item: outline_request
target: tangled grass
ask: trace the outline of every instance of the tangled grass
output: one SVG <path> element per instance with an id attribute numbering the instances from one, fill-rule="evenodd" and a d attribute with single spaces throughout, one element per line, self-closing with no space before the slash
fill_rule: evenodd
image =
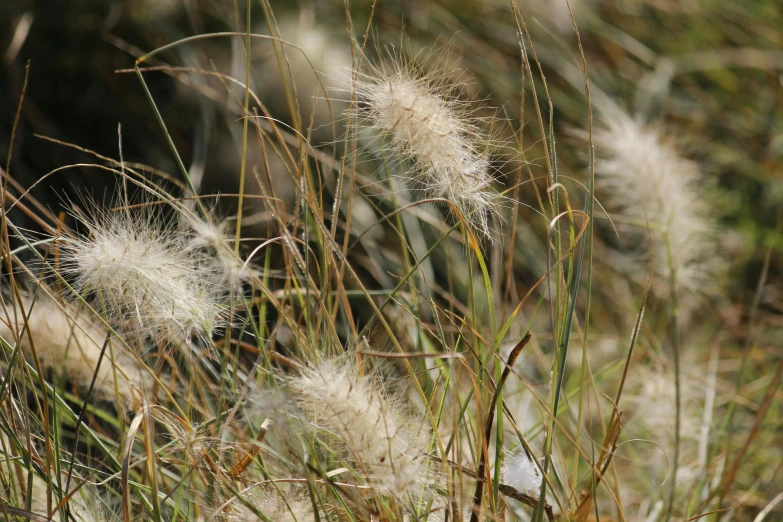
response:
<path id="1" fill-rule="evenodd" d="M 762 304 L 776 245 L 767 244 L 751 305 L 737 305 L 725 281 L 733 260 L 717 261 L 727 232 L 720 225 L 721 186 L 712 182 L 705 191 L 706 163 L 641 115 L 629 115 L 592 79 L 590 50 L 580 33 L 562 29 L 585 20 L 592 33 L 607 29 L 586 14 L 598 0 L 552 13 L 556 32 L 577 58 L 558 56 L 525 16 L 543 8 L 512 4 L 502 11 L 519 73 L 517 90 L 490 90 L 496 110 L 473 102 L 492 81 L 466 82 L 443 64 L 481 59 L 467 55 L 373 56 L 375 10 L 363 14 L 364 32 L 346 12 L 353 66 L 338 97 L 322 80 L 337 73 L 286 39 L 269 4 L 233 12 L 242 30 L 184 38 L 136 58 L 135 73 L 178 170 L 169 173 L 122 158 L 114 159 L 79 147 L 94 160 L 75 166 L 110 176 L 119 188 L 105 207 L 91 200 L 64 206 L 59 217 L 4 169 L 0 228 L 4 263 L 0 338 L 0 520 L 306 521 L 412 521 L 773 520 L 780 512 L 780 397 L 783 363 L 773 352 L 777 338 Z M 206 191 L 196 157 L 188 168 L 147 81 L 153 74 L 170 74 L 229 115 L 240 158 L 223 194 Z M 191 49 L 221 38 L 234 41 L 230 66 L 169 66 L 167 51 Z M 267 107 L 252 75 L 278 69 L 281 107 Z M 557 102 L 577 107 L 580 141 L 561 140 Z M 496 147 L 486 135 L 489 121 L 513 147 Z M 314 93 L 296 90 L 302 62 L 309 64 L 307 85 Z M 259 14 L 268 22 L 268 35 L 250 34 Z M 260 47 L 268 51 L 260 68 L 253 62 Z M 548 84 L 546 66 L 558 71 L 557 81 Z M 41 177 L 39 185 L 62 173 L 60 168 Z M 77 147 L 51 138 L 47 146 Z M 591 105 L 601 110 L 594 130 Z M 570 98 L 555 89 L 571 83 Z M 435 37 L 418 46 L 437 49 Z M 315 141 L 330 128 L 333 140 Z"/>

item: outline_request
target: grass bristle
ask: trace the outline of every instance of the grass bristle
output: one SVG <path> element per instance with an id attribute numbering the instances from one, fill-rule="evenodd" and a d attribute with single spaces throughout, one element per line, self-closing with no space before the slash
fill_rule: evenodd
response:
<path id="1" fill-rule="evenodd" d="M 402 57 L 392 56 L 389 60 L 358 74 L 355 89 L 361 103 L 357 113 L 361 121 L 386 138 L 385 155 L 398 161 L 408 161 L 412 167 L 409 176 L 414 186 L 422 187 L 429 197 L 444 198 L 455 205 L 460 215 L 482 233 L 490 235 L 489 218 L 499 217 L 499 196 L 493 189 L 493 169 L 487 149 L 488 138 L 479 120 L 471 116 L 468 103 L 458 98 L 455 89 L 444 82 L 445 71 L 421 73 Z"/>

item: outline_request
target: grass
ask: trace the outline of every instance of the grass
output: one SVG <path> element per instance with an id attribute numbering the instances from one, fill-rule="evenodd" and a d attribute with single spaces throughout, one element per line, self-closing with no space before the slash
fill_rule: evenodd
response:
<path id="1" fill-rule="evenodd" d="M 26 186 L 17 176 L 14 147 L 31 84 L 26 76 L 14 114 L 3 178 L 3 318 L 0 329 L 0 520 L 482 521 L 487 520 L 773 520 L 780 514 L 780 386 L 783 376 L 775 295 L 781 223 L 749 210 L 750 174 L 731 185 L 710 172 L 761 164 L 734 143 L 742 124 L 759 130 L 733 97 L 744 66 L 760 78 L 774 69 L 775 50 L 751 49 L 738 21 L 751 17 L 764 27 L 765 8 L 737 7 L 724 17 L 703 6 L 713 23 L 684 43 L 656 40 L 632 8 L 566 3 L 565 26 L 527 4 L 428 5 L 431 26 L 412 16 L 401 38 L 397 3 L 370 3 L 325 11 L 346 30 L 327 44 L 345 51 L 353 67 L 337 71 L 302 40 L 287 40 L 289 9 L 264 1 L 230 6 L 218 30 L 175 39 L 135 55 L 135 66 L 118 71 L 118 81 L 139 83 L 159 146 L 173 158 L 171 172 L 125 159 L 122 131 L 117 159 L 59 139 L 40 137 L 51 149 L 77 151 L 91 159 L 54 168 Z M 230 189 L 212 193 L 209 179 L 194 175 L 197 154 L 183 154 L 178 122 L 154 87 L 164 74 L 180 82 L 235 130 L 236 172 L 205 174 L 225 178 Z M 75 169 L 110 179 L 115 191 L 98 205 L 90 197 L 49 203 L 37 191 Z M 640 4 L 655 27 L 687 32 L 678 16 L 653 3 Z M 757 223 L 763 242 L 732 249 L 731 239 L 751 227 Z M 699 150 L 668 138 L 665 124 L 679 124 Z M 703 114 L 724 106 L 728 138 Z M 726 43 L 702 70 L 694 53 Z M 229 63 L 205 58 L 230 48 L 235 52 Z M 261 76 L 273 76 L 277 92 L 263 92 Z M 212 12 L 194 4 L 188 14 Z M 634 106 L 626 122 L 619 109 Z M 469 9 L 484 10 L 482 24 Z"/>

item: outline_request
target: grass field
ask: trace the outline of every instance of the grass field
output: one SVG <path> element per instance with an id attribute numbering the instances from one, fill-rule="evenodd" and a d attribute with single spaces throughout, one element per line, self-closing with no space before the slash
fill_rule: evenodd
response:
<path id="1" fill-rule="evenodd" d="M 783 8 L 773 1 L 551 0 L 241 2 L 229 0 L 11 3 L 0 7 L 0 155 L 3 186 L 0 348 L 0 520 L 307 521 L 770 521 L 783 519 L 783 300 L 781 292 L 783 204 Z"/>

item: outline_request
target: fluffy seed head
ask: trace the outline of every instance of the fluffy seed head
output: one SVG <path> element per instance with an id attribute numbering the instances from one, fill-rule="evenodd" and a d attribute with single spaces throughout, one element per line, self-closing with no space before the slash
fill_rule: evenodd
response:
<path id="1" fill-rule="evenodd" d="M 20 340 L 23 353 L 30 361 L 33 355 L 30 337 L 42 368 L 52 368 L 63 371 L 71 381 L 84 390 L 88 388 L 95 372 L 102 348 L 107 336 L 106 331 L 91 322 L 83 310 L 80 314 L 74 306 L 60 305 L 44 297 L 39 297 L 34 304 L 29 300 L 20 305 L 7 303 L 8 316 L 0 319 L 0 335 L 13 346 L 14 331 L 22 334 L 23 323 L 22 306 L 27 317 L 27 328 L 31 337 L 25 331 Z M 126 405 L 133 405 L 134 394 L 138 394 L 145 386 L 142 370 L 131 356 L 125 352 L 121 344 L 115 340 L 113 344 L 114 366 L 108 348 L 98 369 L 93 392 L 100 399 L 115 400 L 115 391 Z"/>
<path id="2" fill-rule="evenodd" d="M 624 395 L 625 406 L 624 436 L 628 439 L 648 440 L 655 444 L 648 449 L 647 457 L 631 462 L 625 462 L 620 465 L 632 470 L 629 481 L 635 481 L 638 477 L 640 482 L 629 482 L 629 490 L 638 492 L 646 490 L 652 484 L 661 484 L 670 473 L 666 462 L 675 452 L 676 402 L 672 361 L 639 365 L 629 374 Z M 708 390 L 704 380 L 709 371 L 705 363 L 696 351 L 686 349 L 683 353 L 680 399 L 681 403 L 680 432 L 677 478 L 678 494 L 685 493 L 692 484 L 705 477 L 704 461 L 700 459 L 699 451 L 704 429 L 710 428 L 709 420 L 705 425 L 705 412 L 711 411 L 707 405 Z M 711 476 L 714 470 L 708 472 Z"/>
<path id="3" fill-rule="evenodd" d="M 643 125 L 617 109 L 605 117 L 605 127 L 595 134 L 595 143 L 602 158 L 598 163 L 597 172 L 604 186 L 611 193 L 611 202 L 627 216 L 639 220 L 642 225 L 649 219 L 653 233 L 656 272 L 667 280 L 670 275 L 674 275 L 676 288 L 682 292 L 708 292 L 713 283 L 714 263 L 714 244 L 711 238 L 713 228 L 709 215 L 709 208 L 704 196 L 703 181 L 697 164 L 681 157 L 672 145 L 664 140 L 658 129 Z M 670 248 L 665 248 L 667 238 Z"/>
<path id="4" fill-rule="evenodd" d="M 502 479 L 504 483 L 513 487 L 523 493 L 534 493 L 540 491 L 542 480 L 541 474 L 539 470 L 536 466 L 528 457 L 525 453 L 520 453 L 506 459 L 503 466 L 502 473 Z"/>
<path id="5" fill-rule="evenodd" d="M 675 410 L 676 402 L 674 384 L 674 371 L 672 367 L 655 364 L 647 366 L 640 366 L 629 380 L 627 399 L 629 406 L 628 424 L 630 429 L 647 430 L 638 432 L 643 436 L 653 436 L 658 443 L 668 450 L 672 449 L 675 426 L 675 417 L 670 413 Z M 682 366 L 687 369 L 681 381 L 681 431 L 683 440 L 691 443 L 698 438 L 702 421 L 701 415 L 704 408 L 705 389 L 701 379 L 706 372 L 706 368 L 688 352 L 687 363 Z"/>
<path id="6" fill-rule="evenodd" d="M 202 254 L 189 248 L 189 240 L 186 234 L 161 227 L 159 222 L 143 212 L 132 215 L 128 212 L 96 212 L 94 217 L 82 219 L 89 231 L 89 237 L 72 237 L 64 240 L 63 273 L 75 275 L 76 289 L 93 294 L 96 309 L 105 313 L 117 326 L 140 335 L 171 339 L 181 338 L 196 334 L 209 334 L 222 312 L 216 301 L 218 286 L 215 282 L 214 265 Z"/>
<path id="7" fill-rule="evenodd" d="M 450 89 L 439 81 L 436 74 L 417 76 L 412 67 L 401 64 L 399 60 L 386 66 L 374 68 L 367 74 L 360 74 L 356 86 L 356 92 L 364 104 L 358 109 L 358 116 L 377 132 L 387 137 L 389 156 L 411 161 L 415 171 L 412 175 L 431 197 L 444 197 L 455 205 L 462 216 L 477 229 L 488 235 L 488 217 L 497 215 L 498 195 L 490 189 L 493 179 L 489 157 L 481 148 L 481 130 L 476 119 L 467 114 L 463 103 L 449 94 Z"/>
<path id="8" fill-rule="evenodd" d="M 324 361 L 290 381 L 299 406 L 312 420 L 317 427 L 335 435 L 343 447 L 346 459 L 356 464 L 355 472 L 383 492 L 395 495 L 404 500 L 408 498 L 408 494 L 418 494 L 427 476 L 427 467 L 423 454 L 426 444 L 420 424 L 403 414 L 386 396 L 376 381 L 369 377 L 359 376 L 354 368 L 343 362 Z"/>
<path id="9" fill-rule="evenodd" d="M 262 521 L 255 512 L 260 512 L 267 519 L 274 522 L 310 522 L 315 520 L 312 501 L 304 495 L 300 488 L 292 487 L 287 489 L 285 484 L 279 484 L 280 490 L 273 488 L 254 488 L 250 491 L 245 491 L 242 500 L 228 493 L 227 498 L 219 497 L 219 509 L 210 513 L 208 508 L 197 520 L 201 522 L 212 521 L 239 522 Z M 249 503 L 253 508 L 248 507 L 245 502 Z M 324 520 L 323 513 L 320 520 Z"/>
<path id="10" fill-rule="evenodd" d="M 192 219 L 188 221 L 188 228 L 192 231 L 192 235 L 189 246 L 192 252 L 205 254 L 205 262 L 212 265 L 216 283 L 222 286 L 228 285 L 236 290 L 241 289 L 242 284 L 251 280 L 253 275 L 253 268 L 244 265 L 243 261 L 237 256 L 232 248 L 225 223 L 218 223 L 210 220 Z"/>
<path id="11" fill-rule="evenodd" d="M 254 505 L 271 520 L 282 522 L 300 522 L 314 520 L 312 504 L 309 500 L 288 495 L 285 495 L 285 501 L 281 495 L 283 492 L 271 491 L 265 491 L 255 500 Z M 247 517 L 242 520 L 248 520 Z"/>

